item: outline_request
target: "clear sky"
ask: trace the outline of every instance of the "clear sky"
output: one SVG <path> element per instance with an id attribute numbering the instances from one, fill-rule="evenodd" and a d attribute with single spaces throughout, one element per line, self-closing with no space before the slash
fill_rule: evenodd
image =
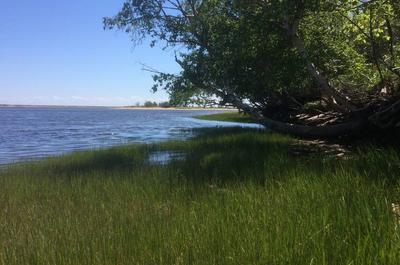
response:
<path id="1" fill-rule="evenodd" d="M 163 71 L 176 72 L 180 69 L 174 61 L 173 51 L 163 51 L 159 48 L 151 48 L 146 44 L 134 47 L 125 32 L 103 31 L 102 17 L 115 15 L 122 6 L 123 0 L 73 0 L 65 1 L 43 0 L 0 0 L 0 104 L 40 104 L 63 105 L 129 105 L 151 99 L 159 101 L 167 99 L 166 92 L 160 92 L 153 94 L 150 90 L 152 83 L 151 74 L 141 70 L 141 62 Z"/>

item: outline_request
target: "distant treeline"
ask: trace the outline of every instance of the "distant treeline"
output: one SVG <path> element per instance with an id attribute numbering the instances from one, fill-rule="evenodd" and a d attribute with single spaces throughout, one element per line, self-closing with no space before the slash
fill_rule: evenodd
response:
<path id="1" fill-rule="evenodd" d="M 227 106 L 222 106 L 212 101 L 203 102 L 192 100 L 193 101 L 185 102 L 185 104 L 179 103 L 172 101 L 163 101 L 158 103 L 154 101 L 146 101 L 143 103 L 139 103 L 138 101 L 135 105 L 129 106 L 132 107 L 139 107 L 152 108 L 156 107 L 165 108 L 180 107 L 187 108 L 185 107 L 191 108 L 189 107 L 204 108 L 210 108 L 225 107 Z"/>

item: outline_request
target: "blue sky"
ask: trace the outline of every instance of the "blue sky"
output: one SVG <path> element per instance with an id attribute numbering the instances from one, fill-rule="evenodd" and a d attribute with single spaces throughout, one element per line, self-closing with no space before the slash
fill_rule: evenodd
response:
<path id="1" fill-rule="evenodd" d="M 151 99 L 159 101 L 167 99 L 166 92 L 160 92 L 153 94 L 150 90 L 152 83 L 151 73 L 141 71 L 141 63 L 154 67 L 162 71 L 175 72 L 179 71 L 179 67 L 174 61 L 173 51 L 164 51 L 159 48 L 151 48 L 146 44 L 134 47 L 129 38 L 124 32 L 108 31 L 103 30 L 102 17 L 115 15 L 122 6 L 123 0 L 75 0 L 65 1 L 43 0 L 0 0 L 0 104 L 40 104 L 63 105 L 127 105 Z"/>

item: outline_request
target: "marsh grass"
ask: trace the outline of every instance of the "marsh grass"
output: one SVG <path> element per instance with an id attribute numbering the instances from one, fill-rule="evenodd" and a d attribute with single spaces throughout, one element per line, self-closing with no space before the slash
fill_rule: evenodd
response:
<path id="1" fill-rule="evenodd" d="M 224 113 L 220 113 L 203 115 L 196 116 L 195 118 L 203 120 L 207 120 L 222 121 L 230 122 L 249 123 L 254 123 L 254 121 L 249 115 L 236 112 L 222 112 Z"/>
<path id="2" fill-rule="evenodd" d="M 321 154 L 294 155 L 290 150 L 295 142 L 292 138 L 250 129 L 201 130 L 199 137 L 188 141 L 175 141 L 149 145 L 128 145 L 104 150 L 83 152 L 20 165 L 12 165 L 0 172 L 0 265 L 25 264 L 263 264 L 400 264 L 400 232 L 396 227 L 396 219 L 391 210 L 391 203 L 400 201 L 399 194 L 400 155 L 396 150 L 378 150 L 373 146 L 359 148 L 347 161 Z M 160 151 L 177 151 L 185 153 L 185 160 L 172 161 L 166 165 L 155 165 L 148 162 L 149 154 Z"/>

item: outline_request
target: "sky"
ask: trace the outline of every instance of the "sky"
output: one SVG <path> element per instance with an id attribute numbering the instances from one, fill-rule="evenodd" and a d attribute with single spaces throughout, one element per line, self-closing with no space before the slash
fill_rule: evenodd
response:
<path id="1" fill-rule="evenodd" d="M 134 46 L 126 33 L 113 30 L 106 32 L 103 28 L 102 18 L 115 15 L 122 6 L 123 0 L 73 0 L 65 1 L 43 0 L 0 0 L 0 104 L 58 105 L 117 106 L 135 105 L 138 101 L 142 103 L 147 100 L 160 101 L 167 100 L 168 96 L 164 91 L 155 93 L 151 92 L 152 81 L 151 73 L 142 70 L 142 63 L 162 71 L 177 73 L 180 69 L 174 60 L 174 54 L 172 50 L 163 51 L 160 47 L 151 48 L 145 43 L 139 46 Z"/>

